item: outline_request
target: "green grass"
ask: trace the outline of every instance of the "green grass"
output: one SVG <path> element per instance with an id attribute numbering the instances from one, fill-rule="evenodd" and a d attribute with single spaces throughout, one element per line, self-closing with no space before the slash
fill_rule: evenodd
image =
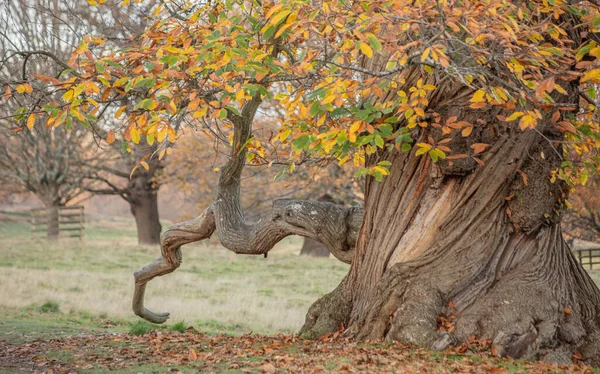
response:
<path id="1" fill-rule="evenodd" d="M 348 266 L 334 259 L 298 257 L 302 239 L 294 237 L 284 240 L 266 259 L 261 256 L 240 256 L 212 243 L 202 243 L 183 247 L 183 265 L 173 273 L 150 282 L 146 294 L 146 306 L 151 309 L 170 312 L 174 321 L 188 321 L 187 325 L 175 324 L 175 330 L 192 326 L 202 331 L 235 335 L 250 332 L 270 334 L 297 332 L 303 323 L 306 311 L 313 302 L 336 287 L 347 272 Z M 0 301 L 0 311 L 30 323 L 43 314 L 59 314 L 63 318 L 84 313 L 124 322 L 123 331 L 133 330 L 130 325 L 140 320 L 131 313 L 131 301 L 133 289 L 133 272 L 160 256 L 160 248 L 137 245 L 133 220 L 97 220 L 87 224 L 85 237 L 83 241 L 67 239 L 52 243 L 29 239 L 29 225 L 12 222 L 0 222 Z M 19 314 L 26 310 L 34 316 Z"/>
<path id="2" fill-rule="evenodd" d="M 129 332 L 130 335 L 143 335 L 152 331 L 156 329 L 156 326 L 149 323 L 145 321 L 138 321 L 134 323 L 133 323 Z"/>
<path id="3" fill-rule="evenodd" d="M 58 304 L 58 303 L 52 301 L 48 301 L 41 305 L 40 307 L 40 311 L 44 313 L 56 313 L 60 312 L 60 308 Z"/>
<path id="4" fill-rule="evenodd" d="M 188 327 L 183 320 L 179 322 L 175 323 L 168 328 L 172 331 L 176 331 L 182 333 L 184 333 Z"/>

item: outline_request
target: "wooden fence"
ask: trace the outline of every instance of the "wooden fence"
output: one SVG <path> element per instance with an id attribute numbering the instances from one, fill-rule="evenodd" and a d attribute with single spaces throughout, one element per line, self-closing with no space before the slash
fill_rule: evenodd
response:
<path id="1" fill-rule="evenodd" d="M 72 207 L 62 207 L 46 209 L 47 208 L 32 209 L 30 213 L 32 233 L 32 238 L 41 238 L 51 236 L 51 231 L 60 238 L 69 237 L 82 239 L 84 232 L 84 210 L 83 206 L 74 206 Z M 51 225 L 53 215 L 55 222 L 55 228 L 49 228 L 49 222 Z"/>
<path id="2" fill-rule="evenodd" d="M 595 265 L 600 265 L 600 247 L 596 247 L 592 248 L 580 249 L 575 250 L 575 253 L 579 262 L 583 267 L 587 266 L 591 269 L 593 269 Z"/>

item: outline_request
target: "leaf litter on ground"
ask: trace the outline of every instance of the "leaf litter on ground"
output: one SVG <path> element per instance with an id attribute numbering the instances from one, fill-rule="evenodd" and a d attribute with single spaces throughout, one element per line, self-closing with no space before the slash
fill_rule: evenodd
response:
<path id="1" fill-rule="evenodd" d="M 0 339 L 0 369 L 11 370 L 23 370 L 35 373 L 72 373 L 93 371 L 146 372 L 257 372 L 265 373 L 298 372 L 384 373 L 388 372 L 417 373 L 481 373 L 500 372 L 555 373 L 559 372 L 580 373 L 592 373 L 596 371 L 580 363 L 569 366 L 494 358 L 476 342 L 442 352 L 433 352 L 403 344 L 368 341 L 359 343 L 341 337 L 337 334 L 327 336 L 319 340 L 307 340 L 294 335 L 281 335 L 269 336 L 248 334 L 240 336 L 206 335 L 190 327 L 182 333 L 178 331 L 154 331 L 141 335 L 118 333 L 89 334 L 57 339 L 42 340 L 21 344 L 10 344 Z"/>

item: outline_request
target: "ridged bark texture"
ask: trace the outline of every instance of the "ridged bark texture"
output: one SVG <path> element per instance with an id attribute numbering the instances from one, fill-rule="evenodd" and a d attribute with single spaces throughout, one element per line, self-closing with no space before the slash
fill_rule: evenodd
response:
<path id="1" fill-rule="evenodd" d="M 344 298 L 335 308 L 343 304 L 348 312 L 331 322 L 331 312 L 315 303 L 303 330 L 314 335 L 313 326 L 319 326 L 319 313 L 323 314 L 327 326 L 347 325 L 346 334 L 361 339 L 382 339 L 406 341 L 438 349 L 466 341 L 470 336 L 494 342 L 492 352 L 502 356 L 546 359 L 550 361 L 570 362 L 572 353 L 578 352 L 590 363 L 599 364 L 600 291 L 578 263 L 562 237 L 557 209 L 564 196 L 561 185 L 550 183 L 551 171 L 561 162 L 548 140 L 553 134 L 540 135 L 534 132 L 513 134 L 505 131 L 503 136 L 492 135 L 485 141 L 492 145 L 483 158 L 484 166 L 471 165 L 465 176 L 465 168 L 444 162 L 433 164 L 429 158 L 406 153 L 381 154 L 392 163 L 391 173 L 381 184 L 370 179 L 367 183 L 364 217 L 348 280 L 325 299 Z M 452 321 L 452 333 L 439 323 L 442 318 Z M 321 328 L 317 334 L 331 332 Z"/>

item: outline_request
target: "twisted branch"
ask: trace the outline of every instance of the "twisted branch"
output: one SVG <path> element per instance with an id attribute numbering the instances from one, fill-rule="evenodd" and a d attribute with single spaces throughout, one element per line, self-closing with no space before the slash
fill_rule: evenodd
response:
<path id="1" fill-rule="evenodd" d="M 245 105 L 241 114 L 228 117 L 234 125 L 234 142 L 228 163 L 223 167 L 219 179 L 217 200 L 194 220 L 173 225 L 164 232 L 161 238 L 162 257 L 141 269 L 135 273 L 135 290 L 132 307 L 135 314 L 153 323 L 164 323 L 169 317 L 169 313 L 156 313 L 144 308 L 144 296 L 146 285 L 152 278 L 170 273 L 180 266 L 182 259 L 180 247 L 185 244 L 206 239 L 216 230 L 222 245 L 235 253 L 250 255 L 259 255 L 268 253 L 278 241 L 290 235 L 298 235 L 312 238 L 326 245 L 334 256 L 345 263 L 350 263 L 357 236 L 362 222 L 363 209 L 358 207 L 347 208 L 326 202 L 303 200 L 282 199 L 275 201 L 271 210 L 256 223 L 250 225 L 245 221 L 240 200 L 240 182 L 247 151 L 244 145 L 251 136 L 251 124 L 261 100 L 258 96 Z"/>

